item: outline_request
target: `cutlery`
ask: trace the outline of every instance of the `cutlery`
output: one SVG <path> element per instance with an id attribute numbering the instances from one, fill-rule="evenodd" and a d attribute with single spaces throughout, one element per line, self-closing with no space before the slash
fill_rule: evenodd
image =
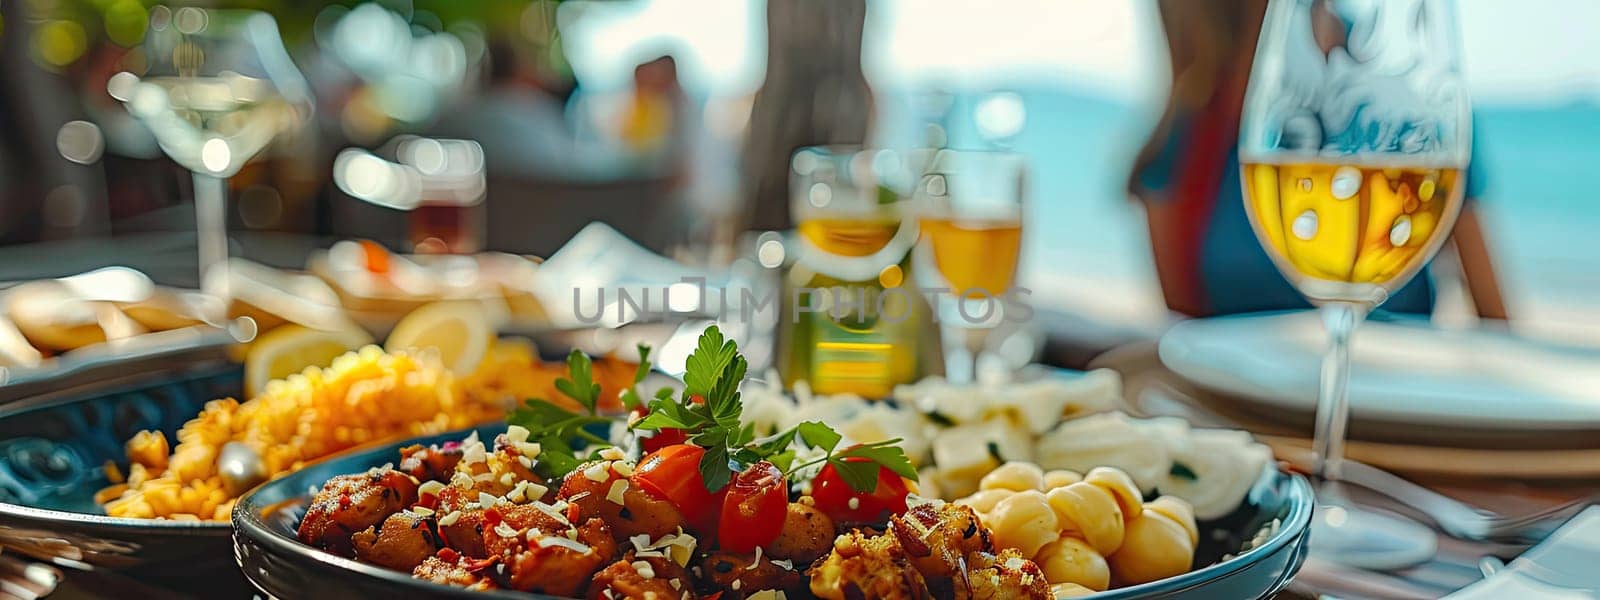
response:
<path id="1" fill-rule="evenodd" d="M 1342 478 L 1343 482 L 1359 486 L 1388 497 L 1432 520 L 1444 533 L 1462 539 L 1478 541 L 1506 541 L 1529 542 L 1540 540 L 1563 521 L 1589 505 L 1596 499 L 1592 497 L 1578 498 L 1534 512 L 1518 515 L 1504 515 L 1471 506 L 1380 469 L 1361 463 L 1347 462 Z"/>

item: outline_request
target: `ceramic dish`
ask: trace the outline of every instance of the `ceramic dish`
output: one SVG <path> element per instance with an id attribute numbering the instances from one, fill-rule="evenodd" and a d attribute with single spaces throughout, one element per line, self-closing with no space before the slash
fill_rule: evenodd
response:
<path id="1" fill-rule="evenodd" d="M 117 569 L 150 581 L 204 582 L 209 590 L 243 586 L 227 561 L 229 524 L 217 522 L 184 522 L 107 517 L 92 499 L 95 492 L 108 485 L 104 464 L 125 462 L 123 443 L 140 429 L 158 429 L 170 437 L 210 399 L 237 394 L 243 377 L 239 367 L 222 360 L 192 362 L 180 370 L 157 369 L 97 383 L 92 389 L 78 388 L 19 400 L 0 406 L 0 546 L 10 552 L 65 565 Z"/>
<path id="2" fill-rule="evenodd" d="M 362 471 L 392 461 L 400 447 L 414 443 L 427 444 L 462 439 L 469 432 L 460 431 L 349 454 L 313 465 L 263 485 L 239 500 L 233 513 L 235 555 L 246 577 L 265 594 L 276 597 L 317 598 L 373 597 L 500 598 L 551 598 L 518 592 L 474 592 L 415 579 L 406 574 L 342 558 L 300 543 L 295 534 L 313 494 L 332 476 Z M 1113 590 L 1093 597 L 1099 599 L 1245 599 L 1270 597 L 1286 586 L 1305 559 L 1313 500 L 1310 485 L 1301 477 L 1270 470 L 1264 472 L 1239 510 L 1219 520 L 1201 522 L 1202 534 L 1195 561 L 1209 566 L 1157 582 Z M 1276 519 L 1280 525 L 1257 546 L 1229 560 L 1222 557 L 1234 553 Z M 479 438 L 490 439 L 505 429 L 502 425 L 478 428 Z"/>

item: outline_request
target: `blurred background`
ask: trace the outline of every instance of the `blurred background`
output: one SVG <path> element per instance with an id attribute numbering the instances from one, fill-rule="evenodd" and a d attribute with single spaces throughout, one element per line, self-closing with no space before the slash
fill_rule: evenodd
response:
<path id="1" fill-rule="evenodd" d="M 651 249 L 693 264 L 723 264 L 739 253 L 746 232 L 790 228 L 786 165 L 795 147 L 829 142 L 905 148 L 934 146 L 1014 150 L 1031 166 L 1019 280 L 1037 307 L 1128 336 L 1154 336 L 1173 320 L 1157 274 L 1143 205 L 1129 197 L 1130 170 L 1178 92 L 1207 71 L 1193 68 L 1197 41 L 1162 26 L 1171 3 L 1148 0 L 1010 0 L 1006 2 L 847 0 L 812 5 L 798 0 L 387 0 L 381 1 L 241 0 L 197 3 L 206 8 L 245 8 L 269 13 L 302 85 L 307 104 L 289 109 L 304 124 L 274 136 L 255 161 L 228 160 L 226 216 L 235 253 L 276 266 L 300 267 L 309 249 L 356 237 L 410 250 L 404 209 L 428 194 L 484 202 L 482 248 L 547 256 L 590 221 L 603 221 Z M 181 8 L 140 0 L 0 0 L 0 281 L 66 275 L 114 263 L 135 266 L 162 283 L 195 286 L 194 178 L 116 95 L 125 74 L 146 78 L 172 59 L 153 38 L 193 17 Z M 1476 212 L 1513 331 L 1578 344 L 1600 344 L 1600 218 L 1585 173 L 1600 162 L 1600 4 L 1585 0 L 1459 3 L 1466 78 L 1476 117 Z M 395 162 L 425 165 L 444 146 L 405 144 L 408 139 L 470 139 L 481 148 L 482 193 L 434 177 L 407 195 L 385 168 Z M 1478 320 L 1463 278 L 1447 266 L 1431 269 L 1439 325 L 1466 326 Z"/>

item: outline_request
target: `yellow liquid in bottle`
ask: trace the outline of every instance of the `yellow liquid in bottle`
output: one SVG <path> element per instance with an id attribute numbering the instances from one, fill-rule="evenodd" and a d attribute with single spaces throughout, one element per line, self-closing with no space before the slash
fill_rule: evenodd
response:
<path id="1" fill-rule="evenodd" d="M 883 290 L 902 286 L 909 263 L 905 255 L 885 258 L 865 279 L 843 278 L 827 274 L 832 263 L 868 260 L 891 244 L 902 224 L 896 215 L 827 215 L 800 221 L 797 231 L 822 253 L 807 256 L 808 263 L 797 263 L 790 275 L 790 284 L 810 290 L 802 297 L 785 296 L 785 300 L 798 300 L 806 310 L 785 310 L 780 318 L 793 319 L 784 377 L 788 384 L 804 378 L 814 393 L 827 394 L 850 393 L 869 398 L 888 397 L 896 384 L 915 381 L 918 367 L 918 308 L 903 296 L 883 296 Z"/>
<path id="2" fill-rule="evenodd" d="M 880 216 L 827 216 L 807 219 L 800 222 L 797 229 L 803 237 L 818 248 L 828 253 L 848 257 L 859 257 L 872 255 L 885 247 L 893 239 L 900 227 L 899 218 Z"/>

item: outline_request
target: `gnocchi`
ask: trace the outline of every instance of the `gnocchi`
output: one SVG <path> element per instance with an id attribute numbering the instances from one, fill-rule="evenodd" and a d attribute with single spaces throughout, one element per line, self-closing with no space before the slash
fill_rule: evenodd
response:
<path id="1" fill-rule="evenodd" d="M 1166 495 L 1146 503 L 1132 477 L 1117 468 L 1097 467 L 1084 474 L 1062 470 L 1045 471 L 1032 463 L 1008 462 L 981 478 L 978 491 L 955 502 L 971 507 L 993 531 L 997 546 L 1014 549 L 1039 564 L 1049 582 L 1060 589 L 1059 597 L 1108 589 L 1113 581 L 1123 584 L 1143 583 L 1189 571 L 1199 537 L 1192 507 L 1182 499 Z"/>

